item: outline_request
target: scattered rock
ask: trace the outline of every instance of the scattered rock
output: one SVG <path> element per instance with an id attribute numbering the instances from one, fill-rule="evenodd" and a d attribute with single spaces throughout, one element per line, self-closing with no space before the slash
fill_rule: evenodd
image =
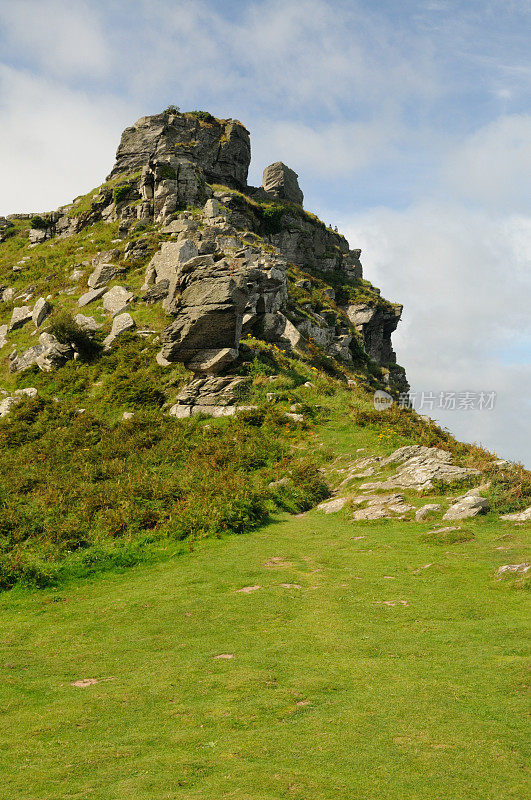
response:
<path id="1" fill-rule="evenodd" d="M 318 510 L 322 510 L 326 514 L 335 513 L 341 510 L 347 502 L 347 498 L 339 497 L 326 501 L 322 503 L 317 506 Z"/>
<path id="2" fill-rule="evenodd" d="M 120 335 L 127 331 L 133 330 L 136 326 L 132 317 L 127 313 L 123 313 L 114 317 L 110 334 L 105 338 L 103 343 L 105 347 L 109 347 Z"/>
<path id="3" fill-rule="evenodd" d="M 516 522 L 523 522 L 531 520 L 531 506 L 526 509 L 520 512 L 511 513 L 509 514 L 501 515 L 500 518 L 505 521 Z"/>
<path id="4" fill-rule="evenodd" d="M 466 477 L 479 474 L 479 470 L 455 466 L 452 462 L 452 457 L 450 453 L 439 448 L 416 445 L 401 447 L 388 457 L 380 462 L 380 467 L 402 462 L 402 466 L 397 470 L 396 474 L 384 481 L 364 484 L 359 488 L 368 490 L 375 489 L 408 488 L 420 491 L 431 489 L 435 480 L 448 483 Z"/>
<path id="5" fill-rule="evenodd" d="M 519 564 L 505 565 L 498 568 L 496 575 L 498 578 L 502 578 L 505 575 L 510 574 L 525 575 L 531 569 L 531 565 L 527 561 Z"/>
<path id="6" fill-rule="evenodd" d="M 6 345 L 7 341 L 8 325 L 6 324 L 4 325 L 0 325 L 0 349 Z"/>
<path id="7" fill-rule="evenodd" d="M 477 516 L 489 510 L 489 502 L 486 498 L 476 495 L 467 495 L 451 506 L 443 516 L 443 520 L 459 520 Z"/>
<path id="8" fill-rule="evenodd" d="M 100 326 L 96 322 L 95 317 L 88 317 L 82 314 L 77 314 L 74 319 L 76 323 L 80 328 L 88 333 L 94 333 Z"/>
<path id="9" fill-rule="evenodd" d="M 96 257 L 93 261 L 94 266 L 96 261 L 95 269 L 88 278 L 88 286 L 92 289 L 98 289 L 105 286 L 117 276 L 117 270 L 114 264 L 100 258 L 104 256 L 112 257 L 112 252 L 108 253 L 101 253 L 100 257 Z"/>
<path id="10" fill-rule="evenodd" d="M 103 300 L 103 308 L 114 316 L 121 313 L 126 309 L 128 304 L 134 299 L 133 293 L 129 291 L 122 286 L 115 286 L 105 293 Z"/>
<path id="11" fill-rule="evenodd" d="M 23 327 L 26 323 L 32 319 L 32 313 L 31 309 L 27 306 L 23 306 L 19 307 L 14 307 L 9 325 L 9 330 L 12 331 Z"/>
<path id="12" fill-rule="evenodd" d="M 423 521 L 426 517 L 431 516 L 441 510 L 441 504 L 426 504 L 420 508 L 416 511 L 415 516 L 416 521 Z"/>
<path id="13" fill-rule="evenodd" d="M 32 320 L 35 326 L 39 327 L 50 314 L 53 309 L 52 305 L 44 298 L 42 297 L 37 300 L 33 309 L 32 316 Z"/>
<path id="14" fill-rule="evenodd" d="M 247 586 L 240 589 L 236 590 L 237 593 L 245 593 L 247 594 L 260 589 L 263 588 L 259 585 L 255 585 L 251 586 Z"/>
<path id="15" fill-rule="evenodd" d="M 397 515 L 403 516 L 407 512 L 411 511 L 414 507 L 406 503 L 402 495 L 398 494 L 391 494 L 387 495 L 361 495 L 353 499 L 352 502 L 359 505 L 366 503 L 366 507 L 355 511 L 352 518 L 357 521 L 366 520 L 375 520 L 389 518 L 393 518 Z"/>
<path id="16" fill-rule="evenodd" d="M 214 657 L 215 659 L 230 660 L 234 658 L 234 654 L 222 653 L 224 654 L 220 654 Z"/>
<path id="17" fill-rule="evenodd" d="M 85 293 L 79 298 L 78 303 L 78 307 L 83 307 L 96 300 L 102 297 L 107 291 L 106 287 L 100 287 L 102 288 L 92 289 Z"/>
<path id="18" fill-rule="evenodd" d="M 123 413 L 122 418 L 123 421 L 128 421 L 134 418 L 134 412 L 127 412 L 127 411 Z"/>

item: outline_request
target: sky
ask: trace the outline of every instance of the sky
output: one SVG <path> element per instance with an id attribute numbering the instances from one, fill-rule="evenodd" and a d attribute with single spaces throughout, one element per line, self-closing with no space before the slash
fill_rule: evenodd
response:
<path id="1" fill-rule="evenodd" d="M 404 304 L 403 320 L 394 336 L 395 348 L 417 397 L 444 392 L 497 392 L 494 409 L 424 409 L 462 440 L 477 442 L 504 457 L 531 465 L 531 331 L 530 327 L 531 195 L 531 65 L 528 42 L 531 8 L 528 0 L 223 0 L 0 0 L 0 213 L 52 210 L 101 183 L 111 169 L 122 129 L 140 117 L 174 104 L 184 110 L 205 109 L 217 116 L 239 118 L 251 132 L 252 158 L 249 181 L 259 186 L 264 166 L 281 159 L 298 173 L 307 208 L 341 229 L 353 247 L 361 247 L 364 273 L 390 300 Z"/>

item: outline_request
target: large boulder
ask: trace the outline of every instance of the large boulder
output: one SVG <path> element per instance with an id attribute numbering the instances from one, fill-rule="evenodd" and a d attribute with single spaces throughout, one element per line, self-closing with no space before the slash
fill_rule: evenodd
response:
<path id="1" fill-rule="evenodd" d="M 303 194 L 298 183 L 298 175 L 281 161 L 272 164 L 265 168 L 263 175 L 263 179 L 262 186 L 264 191 L 276 198 L 302 205 L 303 201 Z"/>
<path id="2" fill-rule="evenodd" d="M 208 114 L 182 114 L 176 111 L 169 110 L 158 114 L 140 118 L 134 125 L 124 130 L 116 156 L 116 161 L 109 178 L 114 178 L 120 175 L 129 175 L 148 167 L 150 177 L 146 183 L 145 196 L 147 200 L 157 181 L 156 169 L 158 164 L 167 164 L 165 175 L 182 183 L 186 176 L 175 174 L 181 164 L 188 164 L 192 168 L 198 168 L 209 183 L 221 183 L 238 189 L 246 186 L 250 157 L 250 146 L 249 133 L 239 121 L 230 119 L 217 119 Z M 158 181 L 164 179 L 164 175 L 158 175 Z"/>

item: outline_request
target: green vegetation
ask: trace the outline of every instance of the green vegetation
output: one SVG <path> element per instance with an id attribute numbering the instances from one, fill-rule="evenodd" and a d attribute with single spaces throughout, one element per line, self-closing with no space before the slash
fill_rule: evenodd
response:
<path id="1" fill-rule="evenodd" d="M 351 523 L 347 511 L 327 517 L 315 511 L 300 517 L 280 517 L 251 535 L 193 542 L 193 548 L 162 539 L 159 563 L 131 565 L 139 551 L 91 551 L 115 570 L 101 577 L 31 594 L 16 589 L 0 598 L 0 609 L 6 634 L 1 644 L 3 744 L 0 766 L 6 797 L 54 800 L 86 796 L 148 799 L 155 797 L 294 798 L 388 800 L 519 800 L 525 796 L 525 607 L 520 578 L 494 579 L 498 566 L 524 560 L 524 532 L 490 515 L 469 522 L 461 537 L 428 536 L 429 525 L 407 522 Z M 359 428 L 333 414 L 311 440 L 350 454 L 356 446 L 376 449 L 377 435 L 370 425 Z M 194 447 L 208 447 L 204 421 L 174 425 L 175 453 L 182 451 L 185 429 Z M 225 431 L 238 438 L 238 447 L 226 452 L 222 476 L 235 480 L 227 466 L 245 442 L 236 420 Z M 212 501 L 213 470 L 200 484 Z M 126 432 L 126 443 L 141 446 L 145 430 L 143 424 L 132 441 Z M 154 471 L 155 493 L 163 479 Z M 339 409 L 341 394 L 329 399 Z M 222 430 L 211 420 L 210 432 Z M 208 452 L 220 453 L 211 441 Z"/>
<path id="2" fill-rule="evenodd" d="M 193 117 L 202 123 L 209 124 L 215 123 L 216 119 L 213 115 L 208 112 L 200 110 L 193 110 L 195 111 L 186 112 L 186 116 Z"/>
<path id="3" fill-rule="evenodd" d="M 49 226 L 49 222 L 46 221 L 42 216 L 38 215 L 34 215 L 30 220 L 30 227 L 33 229 L 45 229 Z"/>

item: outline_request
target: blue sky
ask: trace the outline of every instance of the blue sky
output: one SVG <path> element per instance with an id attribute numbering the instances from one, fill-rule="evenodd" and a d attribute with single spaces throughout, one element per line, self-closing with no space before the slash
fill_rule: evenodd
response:
<path id="1" fill-rule="evenodd" d="M 54 208 L 101 182 L 110 169 L 121 130 L 141 115 L 156 112 L 172 103 L 185 109 L 204 108 L 219 116 L 240 118 L 251 131 L 253 153 L 250 180 L 258 184 L 264 166 L 281 158 L 298 172 L 307 207 L 345 231 L 353 247 L 362 246 L 365 272 L 391 299 L 405 303 L 404 320 L 395 338 L 397 351 L 415 389 L 498 389 L 499 403 L 495 413 L 448 413 L 442 421 L 462 438 L 475 439 L 511 458 L 530 460 L 529 409 L 524 400 L 531 395 L 529 360 L 529 263 L 531 252 L 531 128 L 528 0 L 395 0 L 372 1 L 283 0 L 211 2 L 204 0 L 108 0 L 0 0 L 0 152 L 3 156 L 0 213 Z"/>

